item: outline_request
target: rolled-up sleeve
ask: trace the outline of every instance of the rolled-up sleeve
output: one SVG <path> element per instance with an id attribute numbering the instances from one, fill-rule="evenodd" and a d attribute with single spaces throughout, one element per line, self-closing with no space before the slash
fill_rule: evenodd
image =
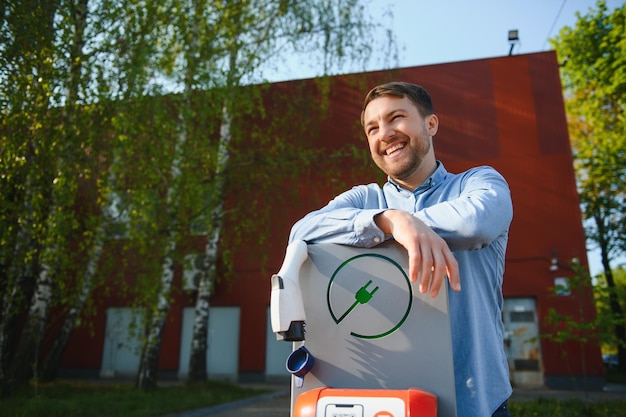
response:
<path id="1" fill-rule="evenodd" d="M 288 241 L 303 240 L 309 243 L 327 243 L 344 244 L 359 247 L 372 247 L 380 243 L 385 239 L 385 235 L 376 224 L 374 220 L 375 216 L 385 210 L 386 206 L 383 195 L 378 186 L 374 184 L 355 187 L 341 194 L 332 200 L 324 207 L 310 213 L 293 225 Z"/>

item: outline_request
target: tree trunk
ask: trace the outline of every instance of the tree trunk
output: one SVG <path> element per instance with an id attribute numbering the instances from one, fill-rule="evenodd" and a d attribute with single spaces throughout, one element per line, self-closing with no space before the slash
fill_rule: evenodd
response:
<path id="1" fill-rule="evenodd" d="M 215 180 L 216 194 L 217 198 L 213 208 L 210 225 L 211 229 L 206 243 L 202 271 L 198 285 L 195 308 L 195 318 L 192 339 L 192 343 L 189 367 L 189 381 L 196 382 L 206 380 L 208 373 L 206 360 L 208 352 L 208 323 L 212 286 L 217 277 L 217 268 L 219 241 L 221 230 L 223 213 L 223 201 L 224 173 L 229 159 L 230 129 L 230 115 L 224 106 L 218 153 Z"/>
<path id="2" fill-rule="evenodd" d="M 37 376 L 38 359 L 42 337 L 44 332 L 47 316 L 48 308 L 50 304 L 52 293 L 52 280 L 48 267 L 43 265 L 37 281 L 37 286 L 31 304 L 26 324 L 24 328 L 14 356 L 9 367 L 8 378 L 12 386 L 16 387 L 26 384 L 32 377 Z"/>
<path id="3" fill-rule="evenodd" d="M 603 222 L 604 216 L 597 214 L 593 216 L 598 232 L 598 237 L 596 240 L 600 248 L 601 258 L 609 294 L 609 305 L 613 319 L 615 336 L 617 340 L 618 356 L 618 370 L 622 372 L 626 372 L 626 348 L 623 343 L 626 343 L 626 327 L 624 324 L 624 313 L 620 303 L 610 263 L 609 250 L 609 243 L 607 239 L 608 234 Z"/>
<path id="4" fill-rule="evenodd" d="M 178 232 L 170 229 L 163 260 L 161 278 L 156 307 L 149 317 L 147 332 L 147 337 L 142 350 L 141 360 L 138 372 L 136 386 L 139 388 L 148 389 L 156 387 L 158 379 L 158 369 L 163 329 L 170 305 L 169 301 L 174 275 L 174 256 L 177 248 Z M 187 133 L 184 124 L 178 136 L 175 148 L 175 155 L 171 167 L 171 182 L 166 194 L 166 205 L 168 212 L 168 218 L 174 218 L 177 210 L 176 197 L 179 193 L 181 177 L 182 150 L 187 138 Z M 177 225 L 168 224 L 168 227 L 177 227 Z"/>
<path id="5" fill-rule="evenodd" d="M 105 229 L 102 225 L 96 232 L 95 241 L 82 282 L 81 290 L 73 304 L 70 308 L 49 352 L 44 365 L 42 375 L 44 381 L 51 381 L 56 379 L 59 364 L 68 342 L 70 336 L 83 310 L 85 304 L 92 291 L 93 282 L 101 256 L 104 244 L 105 233 Z"/>
<path id="6" fill-rule="evenodd" d="M 195 306 L 195 314 L 191 345 L 191 349 L 189 365 L 189 374 L 188 378 L 190 382 L 199 382 L 206 381 L 208 374 L 207 358 L 208 346 L 208 328 L 210 309 L 210 300 L 212 292 L 212 284 L 213 280 L 210 273 L 203 271 L 199 280 Z M 203 264 L 206 265 L 206 260 L 203 258 Z M 205 250 L 205 255 L 210 251 Z"/>
<path id="7" fill-rule="evenodd" d="M 47 310 L 51 297 L 51 281 L 48 265 L 39 265 L 41 248 L 24 225 L 20 224 L 13 252 L 16 259 L 23 259 L 27 251 L 33 250 L 33 256 L 26 267 L 13 267 L 10 275 L 15 278 L 12 290 L 4 296 L 2 318 L 0 325 L 0 357 L 3 366 L 0 374 L 3 396 L 9 395 L 18 387 L 28 382 L 35 373 L 34 369 L 37 365 L 39 346 L 45 325 Z M 30 205 L 31 181 L 28 177 L 26 181 L 27 198 L 24 198 L 26 213 L 34 213 Z M 18 326 L 20 316 L 26 312 L 26 322 L 19 333 Z M 34 159 L 34 147 L 30 148 Z M 46 201 L 51 201 L 48 195 Z"/>
<path id="8" fill-rule="evenodd" d="M 156 309 L 154 310 L 149 319 L 147 331 L 147 337 L 143 347 L 136 385 L 139 388 L 148 389 L 157 387 L 160 350 L 163 330 L 165 322 L 169 309 L 169 298 L 174 274 L 173 263 L 171 255 L 174 251 L 176 247 L 175 239 L 172 236 L 168 244 L 168 249 L 165 257 L 164 257 L 160 287 Z"/>
<path id="9" fill-rule="evenodd" d="M 601 254 L 604 273 L 609 291 L 609 304 L 615 324 L 614 329 L 617 341 L 618 355 L 618 370 L 621 372 L 626 372 L 626 348 L 623 343 L 626 342 L 626 327 L 624 324 L 624 313 L 619 301 L 618 295 L 616 289 L 615 282 L 606 249 L 602 244 L 601 247 Z"/>
<path id="10" fill-rule="evenodd" d="M 81 291 L 74 303 L 70 308 L 50 350 L 43 368 L 43 380 L 50 381 L 56 378 L 59 363 L 75 324 L 91 291 L 92 283 L 102 251 L 104 236 L 104 230 L 100 228 L 96 232 L 95 245 L 91 254 L 82 285 Z M 81 0 L 70 4 L 73 21 L 73 32 L 71 50 L 70 68 L 66 91 L 66 105 L 64 109 L 66 126 L 67 131 L 74 137 L 76 127 L 75 104 L 78 98 L 83 58 L 84 32 L 87 22 L 88 0 Z"/>
<path id="11" fill-rule="evenodd" d="M 28 301 L 32 298 L 34 290 L 34 280 L 26 276 L 25 271 L 21 271 L 17 276 L 17 282 L 14 283 L 11 291 L 7 291 L 3 296 L 2 309 L 2 314 L 0 317 L 0 389 L 3 397 L 9 395 L 13 391 L 14 385 L 9 368 L 12 361 L 14 352 L 13 349 L 17 342 L 19 337 L 18 324 L 19 317 L 25 309 L 25 303 L 18 301 L 23 299 Z"/>
<path id="12" fill-rule="evenodd" d="M 26 300 L 31 300 L 33 295 L 35 281 L 30 271 L 13 264 L 8 266 L 6 286 L 3 291 L 0 315 L 0 390 L 4 396 L 12 391 L 11 382 L 9 378 L 9 365 L 12 361 L 13 349 L 17 342 L 19 335 L 17 327 L 19 317 L 26 311 Z M 23 251 L 34 242 L 23 226 L 18 228 L 13 249 L 13 259 L 23 259 Z M 34 264 L 34 260 L 30 265 L 31 269 Z"/>

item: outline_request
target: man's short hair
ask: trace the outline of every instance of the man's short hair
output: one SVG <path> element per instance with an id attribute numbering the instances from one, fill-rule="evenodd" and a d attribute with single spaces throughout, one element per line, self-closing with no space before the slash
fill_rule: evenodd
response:
<path id="1" fill-rule="evenodd" d="M 375 99 L 381 97 L 390 96 L 400 98 L 408 97 L 411 102 L 417 107 L 418 111 L 423 118 L 434 113 L 434 109 L 430 95 L 422 86 L 405 82 L 396 81 L 379 85 L 371 89 L 366 96 L 363 104 L 361 116 L 361 123 L 363 126 L 364 120 L 364 112 L 368 104 Z"/>

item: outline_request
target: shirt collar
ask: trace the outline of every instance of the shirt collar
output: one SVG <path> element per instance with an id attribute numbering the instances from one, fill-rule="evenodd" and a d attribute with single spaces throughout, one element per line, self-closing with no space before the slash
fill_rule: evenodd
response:
<path id="1" fill-rule="evenodd" d="M 443 181 L 446 175 L 447 175 L 447 171 L 441 161 L 437 160 L 437 168 L 430 177 L 425 180 L 423 184 L 416 188 L 413 192 L 419 192 L 424 191 L 430 188 Z M 394 186 L 397 191 L 407 191 L 389 177 L 388 178 L 388 183 Z"/>

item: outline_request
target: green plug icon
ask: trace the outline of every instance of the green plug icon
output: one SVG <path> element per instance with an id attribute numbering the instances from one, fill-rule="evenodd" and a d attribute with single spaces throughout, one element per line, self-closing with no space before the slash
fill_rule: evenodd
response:
<path id="1" fill-rule="evenodd" d="M 341 322 L 357 305 L 361 304 L 365 304 L 370 301 L 374 294 L 380 287 L 376 287 L 370 292 L 367 288 L 371 283 L 372 285 L 372 280 L 370 280 L 356 292 L 355 297 L 355 301 L 348 309 L 336 322 L 337 324 Z"/>

